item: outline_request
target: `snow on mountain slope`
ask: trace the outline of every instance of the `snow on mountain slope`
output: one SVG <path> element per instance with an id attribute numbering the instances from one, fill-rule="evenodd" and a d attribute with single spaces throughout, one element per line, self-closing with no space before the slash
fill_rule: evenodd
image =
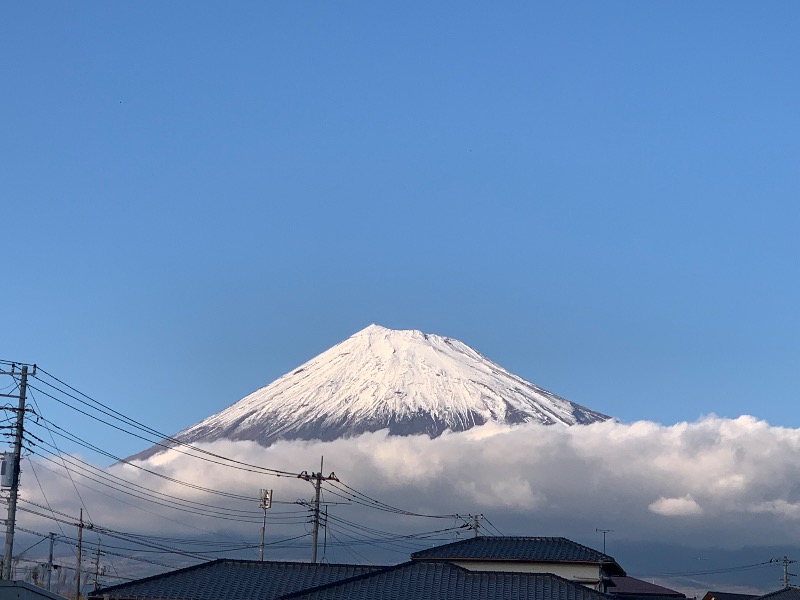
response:
<path id="1" fill-rule="evenodd" d="M 491 421 L 514 424 L 529 422 L 570 425 L 605 420 L 609 417 L 566 400 L 512 374 L 457 340 L 412 330 L 390 330 L 374 324 L 366 328 L 236 403 L 175 435 L 176 439 L 189 443 L 222 439 L 255 441 L 267 447 L 279 439 L 313 439 L 330 440 L 388 428 L 391 435 L 424 434 L 436 436 L 447 430 L 460 431 Z M 145 458 L 163 449 L 156 446 L 130 458 Z"/>

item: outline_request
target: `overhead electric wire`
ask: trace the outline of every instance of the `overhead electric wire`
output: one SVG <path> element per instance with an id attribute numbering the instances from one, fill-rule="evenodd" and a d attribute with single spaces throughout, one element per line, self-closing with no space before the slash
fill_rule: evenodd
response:
<path id="1" fill-rule="evenodd" d="M 108 546 L 103 546 L 103 553 L 129 559 L 140 562 L 148 563 L 173 569 L 177 567 L 173 564 L 168 564 L 134 556 L 112 552 L 107 550 Z M 40 543 L 50 536 L 17 525 L 14 529 L 45 538 L 37 543 Z M 60 540 L 74 546 L 77 542 L 76 538 L 65 535 L 61 536 L 56 536 L 55 540 Z M 54 564 L 55 567 L 62 569 L 74 570 L 74 567 L 68 565 Z M 133 580 L 135 578 L 128 578 L 116 576 L 120 579 Z M 141 551 L 134 549 L 128 549 L 134 551 Z M 31 548 L 27 548 L 22 554 Z"/>
<path id="2" fill-rule="evenodd" d="M 401 549 L 397 552 L 407 552 L 409 548 L 415 547 L 410 543 L 414 540 L 418 540 L 435 538 L 441 536 L 441 534 L 465 529 L 468 525 L 463 525 L 425 532 L 406 534 L 399 534 L 387 532 L 367 527 L 361 525 L 333 515 L 328 515 L 329 521 L 332 521 L 351 533 L 358 534 L 368 533 L 374 537 L 355 537 L 348 535 L 347 537 L 357 544 L 366 544 L 381 547 L 388 544 Z"/>
<path id="3" fill-rule="evenodd" d="M 346 544 L 341 544 L 341 546 L 346 551 L 358 561 L 359 557 L 363 561 L 370 564 L 374 565 L 375 563 L 371 560 L 345 545 Z M 330 536 L 335 540 L 339 541 L 335 534 L 331 531 L 329 531 Z"/>
<path id="4" fill-rule="evenodd" d="M 649 573 L 645 575 L 641 575 L 641 577 L 657 577 L 680 576 L 710 575 L 745 570 L 749 570 L 759 568 L 764 568 L 772 564 L 777 564 L 773 561 L 765 561 L 763 562 L 740 566 L 720 568 L 701 571 L 679 572 L 655 573 Z"/>
<path id="5" fill-rule="evenodd" d="M 80 501 L 81 505 L 86 512 L 88 517 L 91 518 L 88 508 L 85 503 L 74 481 L 69 473 L 69 469 L 66 469 L 66 464 L 64 464 L 65 470 L 67 470 L 70 479 L 77 495 Z M 63 456 L 61 452 L 57 447 L 52 432 L 49 432 L 53 442 L 53 446 L 56 450 L 59 457 L 64 462 Z M 39 412 L 41 413 L 41 409 L 39 408 L 38 403 L 33 395 L 32 391 L 29 388 L 28 392 L 27 392 Z M 35 376 L 35 370 L 34 373 Z"/>
<path id="6" fill-rule="evenodd" d="M 257 502 L 258 498 L 254 496 L 246 496 L 218 490 L 179 480 L 146 468 L 118 457 L 98 447 L 67 431 L 38 414 L 41 420 L 45 421 L 58 430 L 56 434 L 72 442 L 117 461 L 162 479 L 197 490 L 230 498 L 244 500 L 253 502 Z"/>
<path id="7" fill-rule="evenodd" d="M 176 509 L 182 512 L 208 517 L 253 524 L 260 522 L 260 518 L 255 517 L 250 519 L 236 517 L 243 517 L 243 515 L 232 516 L 228 514 L 178 505 L 174 503 L 170 504 L 130 492 L 122 491 L 130 496 L 172 509 Z M 96 483 L 108 486 L 105 482 L 83 472 L 64 467 L 70 474 L 73 473 Z M 114 497 L 98 489 L 81 482 L 82 486 L 118 501 L 135 507 L 137 506 L 118 498 Z M 58 464 L 54 460 L 40 453 L 36 453 L 41 459 Z M 121 491 L 117 488 L 110 488 L 116 491 Z M 155 515 L 152 511 L 145 511 Z M 141 507 L 137 507 L 144 511 Z"/>
<path id="8" fill-rule="evenodd" d="M 135 428 L 161 438 L 161 441 L 148 439 L 107 422 L 93 415 L 86 413 L 64 401 L 53 397 L 58 402 L 114 428 L 167 449 L 175 449 L 175 446 L 181 446 L 202 454 L 231 463 L 232 467 L 248 471 L 254 469 L 259 472 L 276 476 L 287 476 L 296 477 L 297 473 L 255 465 L 223 456 L 195 446 L 163 433 L 123 414 L 113 409 L 64 382 L 39 366 L 38 371 L 44 374 L 71 390 L 74 394 L 65 391 L 44 380 L 39 376 L 34 376 L 37 380 L 62 393 L 80 403 Z M 183 454 L 218 464 L 223 464 L 206 458 L 177 450 Z M 76 393 L 90 401 L 93 405 L 79 398 Z M 167 442 L 173 445 L 162 443 Z"/>
<path id="9" fill-rule="evenodd" d="M 12 366 L 22 366 L 35 367 L 37 366 L 33 363 L 28 363 L 20 361 L 12 361 L 4 359 L 0 359 L 0 364 L 2 364 Z"/>
<path id="10" fill-rule="evenodd" d="M 487 522 L 491 527 L 499 536 L 504 537 L 504 535 L 484 514 L 483 516 L 483 520 Z"/>
<path id="11" fill-rule="evenodd" d="M 218 506 L 186 499 L 149 488 L 140 484 L 134 484 L 124 479 L 92 465 L 76 457 L 71 457 L 67 462 L 79 469 L 84 468 L 89 470 L 94 476 L 106 481 L 111 488 L 149 501 L 153 498 L 161 499 L 171 503 L 175 503 L 181 508 L 191 505 L 202 507 L 198 510 L 211 509 L 229 514 L 239 513 L 243 516 L 256 516 L 261 517 L 261 512 L 256 510 L 245 510 Z M 34 454 L 44 457 L 39 451 L 29 450 Z M 46 441 L 35 438 L 46 446 L 50 446 Z M 80 474 L 84 474 L 79 470 L 74 472 Z M 96 479 L 90 478 L 91 480 L 102 483 Z"/>
<path id="12" fill-rule="evenodd" d="M 39 369 L 47 378 L 34 374 L 39 386 L 29 384 L 30 388 L 81 414 L 116 430 L 184 455 L 212 463 L 253 473 L 297 477 L 296 473 L 247 463 L 202 449 L 165 434 L 117 411 L 64 382 L 43 369 Z M 250 523 L 258 522 L 259 511 L 233 509 L 182 498 L 147 487 L 135 485 L 123 478 L 101 470 L 75 457 L 66 460 L 53 439 L 53 445 L 33 436 L 41 444 L 55 449 L 63 467 L 79 495 L 72 473 L 101 485 L 109 491 L 200 516 Z M 400 546 L 414 539 L 425 539 L 451 531 L 463 529 L 465 525 L 420 534 L 400 535 L 369 528 L 332 516 L 333 521 L 356 536 L 351 543 Z M 331 483 L 329 493 L 353 504 L 401 516 L 446 519 L 460 517 L 452 514 L 429 514 L 407 510 L 378 500 L 343 483 L 336 481 Z M 205 492 L 252 503 L 256 498 L 215 490 L 175 479 L 145 468 L 107 452 L 56 425 L 42 416 L 39 409 L 39 414 L 52 438 L 53 433 L 48 424 L 53 426 L 59 436 L 105 456 L 171 482 Z M 302 520 L 290 514 L 270 516 L 270 520 L 287 524 Z M 38 450 L 33 451 L 39 458 L 58 464 L 43 453 L 56 454 L 37 444 Z M 179 552 L 185 556 L 196 558 L 201 552 L 191 553 Z M 47 519 L 47 515 L 28 510 Z M 53 514 L 50 518 L 64 523 Z M 46 386 L 54 393 L 44 390 L 41 386 Z M 160 440 L 152 440 L 151 436 L 157 436 Z M 241 549 L 252 546 L 246 543 Z M 160 514 L 144 511 L 165 518 Z M 114 500 L 124 502 L 120 497 Z M 164 552 L 173 551 L 169 547 Z M 94 488 L 83 483 L 84 487 Z"/>
<path id="13" fill-rule="evenodd" d="M 221 533 L 204 529 L 190 523 L 186 523 L 166 516 L 125 501 L 125 500 L 112 496 L 98 489 L 81 482 L 82 486 L 95 492 L 105 496 L 117 502 L 120 502 L 135 509 L 149 514 L 184 527 L 188 527 L 207 534 L 215 535 L 219 535 L 236 541 L 237 544 L 246 543 L 242 540 L 237 540 L 228 535 Z M 66 478 L 66 476 L 59 472 L 49 468 L 42 464 L 36 463 L 42 468 L 60 477 Z M 75 523 L 67 523 L 73 525 Z"/>
<path id="14" fill-rule="evenodd" d="M 340 481 L 328 481 L 330 485 L 342 493 L 337 493 L 329 490 L 329 492 L 341 498 L 350 500 L 355 503 L 375 509 L 400 515 L 427 518 L 447 519 L 460 517 L 456 514 L 442 514 L 438 515 L 419 513 L 395 507 L 375 499 L 347 485 Z"/>
<path id="15" fill-rule="evenodd" d="M 47 536 L 42 536 L 43 538 L 16 555 L 15 560 L 19 560 L 25 553 L 33 548 L 47 539 L 49 539 L 49 535 Z"/>
<path id="16" fill-rule="evenodd" d="M 105 543 L 101 546 L 104 554 L 111 554 L 122 557 L 151 563 L 174 568 L 174 565 L 169 565 L 162 563 L 158 563 L 143 558 L 122 554 L 112 552 L 111 550 L 121 550 L 140 553 L 152 553 L 175 554 L 177 549 L 167 547 L 152 549 L 131 548 L 130 546 L 116 546 Z M 246 549 L 257 548 L 259 544 L 249 544 L 244 546 L 240 545 L 235 547 L 210 550 L 194 551 L 192 554 L 202 555 L 236 551 Z M 77 539 L 71 536 L 63 535 L 55 538 L 74 546 L 77 542 Z M 35 531 L 19 528 L 21 530 L 47 539 L 50 535 L 45 535 Z M 146 543 L 135 539 L 126 539 L 122 541 L 128 541 L 140 545 L 146 545 Z"/>
<path id="17" fill-rule="evenodd" d="M 42 494 L 43 499 L 44 499 L 48 509 L 52 512 L 54 512 L 47 498 L 38 475 L 33 467 L 33 461 L 29 461 L 30 466 L 31 464 L 31 469 L 34 475 L 40 490 Z M 60 523 L 57 524 L 63 535 L 64 533 Z"/>

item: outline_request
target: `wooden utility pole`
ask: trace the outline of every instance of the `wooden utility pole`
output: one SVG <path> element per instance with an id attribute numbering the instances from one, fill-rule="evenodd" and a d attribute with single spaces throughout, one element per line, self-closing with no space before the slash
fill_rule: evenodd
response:
<path id="1" fill-rule="evenodd" d="M 332 472 L 326 477 L 322 475 L 324 457 L 321 457 L 320 472 L 308 474 L 306 470 L 297 477 L 310 482 L 314 485 L 315 493 L 312 509 L 313 513 L 312 546 L 312 556 L 311 563 L 317 563 L 317 552 L 320 516 L 320 505 L 321 483 L 330 480 L 339 481 L 334 472 Z"/>

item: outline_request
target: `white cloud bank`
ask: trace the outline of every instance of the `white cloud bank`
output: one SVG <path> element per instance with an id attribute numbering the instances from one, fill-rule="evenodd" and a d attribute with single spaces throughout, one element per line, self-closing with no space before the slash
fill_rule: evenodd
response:
<path id="1" fill-rule="evenodd" d="M 333 470 L 344 483 L 386 503 L 421 513 L 483 513 L 506 534 L 563 535 L 584 539 L 598 527 L 612 528 L 617 539 L 714 544 L 731 547 L 750 544 L 768 545 L 794 541 L 800 533 L 800 430 L 775 427 L 748 416 L 727 420 L 712 416 L 694 422 L 664 426 L 650 422 L 626 424 L 611 422 L 572 427 L 529 425 L 511 427 L 488 425 L 460 434 L 446 434 L 434 440 L 426 437 L 388 437 L 384 431 L 332 442 L 283 442 L 266 449 L 249 442 L 219 442 L 206 446 L 215 452 L 239 460 L 294 472 L 318 470 L 320 455 L 325 457 L 325 474 Z M 221 490 L 256 496 L 260 488 L 274 488 L 276 500 L 292 501 L 312 496 L 309 483 L 291 478 L 271 478 L 210 464 L 172 452 L 153 458 L 145 465 L 169 476 Z M 145 512 L 84 489 L 80 490 L 95 522 L 116 528 L 154 531 L 179 530 L 178 524 L 153 516 L 156 512 L 198 528 L 216 531 L 245 531 L 254 526 L 184 514 L 128 497 L 124 500 L 151 512 Z M 211 496 L 150 476 L 129 466 L 117 465 L 107 470 L 134 483 L 193 500 L 245 510 L 254 506 Z M 422 522 L 362 508 L 334 505 L 330 513 L 389 530 L 437 529 L 441 523 Z M 53 508 L 75 515 L 79 506 L 71 482 L 51 475 L 43 486 Z M 282 524 L 276 517 L 274 527 L 290 535 L 304 532 L 302 520 Z M 25 497 L 41 502 L 41 494 L 32 477 L 24 480 Z M 275 506 L 273 514 L 298 507 Z M 328 491 L 327 500 L 341 500 Z"/>

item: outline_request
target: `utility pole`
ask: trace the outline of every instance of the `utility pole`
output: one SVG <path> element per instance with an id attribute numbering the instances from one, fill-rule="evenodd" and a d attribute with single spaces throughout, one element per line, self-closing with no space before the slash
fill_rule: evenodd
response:
<path id="1" fill-rule="evenodd" d="M 49 534 L 50 539 L 49 552 L 48 562 L 47 581 L 47 590 L 51 592 L 51 577 L 53 569 L 53 554 L 55 539 L 55 533 L 51 532 Z"/>
<path id="2" fill-rule="evenodd" d="M 263 562 L 265 538 L 266 515 L 269 508 L 271 508 L 272 496 L 273 490 L 260 489 L 260 508 L 262 508 L 264 512 L 263 522 L 261 530 L 261 540 L 259 550 L 259 560 Z"/>
<path id="3" fill-rule="evenodd" d="M 324 457 L 321 457 L 320 470 L 318 473 L 314 473 L 308 474 L 305 470 L 297 477 L 313 483 L 315 490 L 315 494 L 313 506 L 312 553 L 311 563 L 317 564 L 317 550 L 319 529 L 320 517 L 320 504 L 321 482 L 330 480 L 339 481 L 334 472 L 331 472 L 326 478 L 322 473 Z"/>
<path id="4" fill-rule="evenodd" d="M 472 519 L 472 523 L 469 528 L 473 530 L 473 538 L 477 538 L 479 534 L 480 524 L 480 518 L 484 515 L 470 515 L 471 519 Z"/>
<path id="5" fill-rule="evenodd" d="M 95 559 L 94 585 L 93 591 L 97 591 L 98 587 L 99 587 L 98 583 L 99 569 L 100 571 L 99 564 L 101 552 L 99 539 Z"/>
<path id="6" fill-rule="evenodd" d="M 82 516 L 83 514 L 83 507 L 80 510 L 80 519 L 78 525 L 77 551 L 76 578 L 76 591 L 75 600 L 80 600 L 81 578 L 81 567 L 82 545 L 82 533 L 84 525 Z"/>
<path id="7" fill-rule="evenodd" d="M 28 372 L 28 366 L 24 364 L 22 368 L 18 395 L 8 394 L 0 394 L 0 396 L 18 398 L 18 404 L 15 429 L 13 457 L 11 486 L 8 504 L 8 512 L 6 534 L 4 551 L 2 579 L 11 581 L 13 542 L 15 527 L 15 520 L 20 474 L 20 462 L 23 432 L 23 421 L 24 417 Z M 4 371 L 0 373 L 15 376 L 15 366 L 13 364 L 10 372 Z M 36 368 L 34 364 L 33 376 L 35 376 Z"/>
<path id="8" fill-rule="evenodd" d="M 788 570 L 790 564 L 796 563 L 798 561 L 790 559 L 786 556 L 781 557 L 783 558 L 773 559 L 769 562 L 781 562 L 783 566 L 783 576 L 782 578 L 783 588 L 790 588 L 789 579 L 790 576 L 795 576 L 795 574 L 791 574 Z"/>

